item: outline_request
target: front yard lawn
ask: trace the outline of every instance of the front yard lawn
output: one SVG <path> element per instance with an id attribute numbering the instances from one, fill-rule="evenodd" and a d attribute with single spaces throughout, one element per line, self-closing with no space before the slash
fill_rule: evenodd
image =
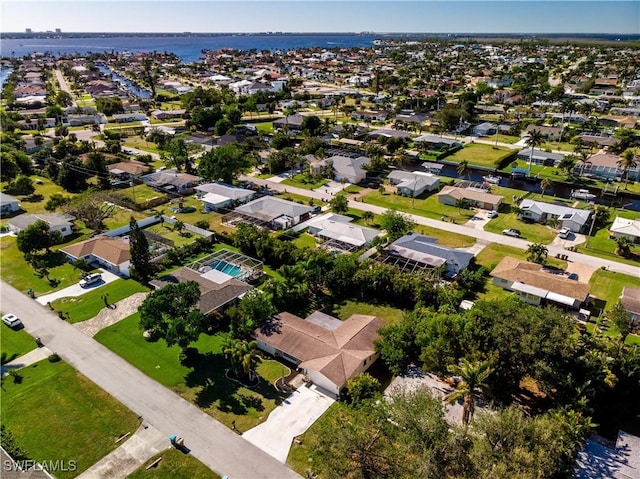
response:
<path id="1" fill-rule="evenodd" d="M 640 277 L 635 277 L 601 269 L 597 269 L 593 274 L 589 282 L 591 288 L 590 295 L 606 301 L 606 309 L 611 309 L 619 299 L 625 286 L 634 287 L 640 287 Z"/>
<path id="2" fill-rule="evenodd" d="M 283 184 L 296 187 L 307 189 L 316 189 L 321 187 L 327 184 L 328 180 L 324 178 L 309 180 L 306 175 L 301 174 L 297 174 L 292 178 L 288 178 L 282 181 Z"/>
<path id="3" fill-rule="evenodd" d="M 128 479 L 221 479 L 218 475 L 205 466 L 191 455 L 182 453 L 173 447 L 153 457 L 133 473 L 128 476 Z M 147 466 L 154 463 L 158 458 L 162 458 L 160 462 L 155 466 L 147 470 Z"/>
<path id="4" fill-rule="evenodd" d="M 375 191 L 363 196 L 364 202 L 391 209 L 394 208 L 400 211 L 432 218 L 436 219 L 440 219 L 444 216 L 447 220 L 452 219 L 459 224 L 468 221 L 473 215 L 472 210 L 462 210 L 453 206 L 445 205 L 438 202 L 438 198 L 435 193 L 423 199 L 419 198 L 414 199 L 389 193 L 383 195 L 379 191 Z"/>
<path id="5" fill-rule="evenodd" d="M 23 448 L 29 457 L 37 461 L 63 460 L 68 469 L 56 471 L 56 477 L 63 479 L 74 477 L 91 466 L 117 447 L 116 439 L 127 433 L 134 433 L 139 424 L 137 416 L 65 362 L 51 363 L 47 361 L 42 361 L 19 371 L 23 381 L 16 383 L 12 380 L 4 380 L 1 410 L 3 423 L 13 434 L 18 445 Z M 70 471 L 70 461 L 75 461 L 78 469 Z"/>
<path id="6" fill-rule="evenodd" d="M 491 243 L 484 248 L 476 257 L 476 263 L 486 268 L 490 271 L 506 256 L 512 257 L 526 261 L 527 254 L 525 250 L 497 243 Z M 565 270 L 566 267 L 568 262 L 551 257 L 546 259 L 548 264 Z"/>
<path id="7" fill-rule="evenodd" d="M 0 326 L 0 341 L 1 363 L 4 364 L 27 353 L 36 348 L 34 338 L 23 329 L 17 330 L 13 330 L 3 323 Z"/>
<path id="8" fill-rule="evenodd" d="M 149 289 L 137 282 L 131 279 L 118 279 L 118 280 L 88 292 L 78 297 L 68 297 L 55 300 L 52 304 L 55 310 L 68 314 L 68 321 L 72 323 L 83 321 L 94 317 L 105 307 L 105 303 L 102 297 L 106 294 L 109 304 L 113 304 L 136 293 L 149 291 Z"/>
<path id="9" fill-rule="evenodd" d="M 201 334 L 199 340 L 190 345 L 198 350 L 198 355 L 190 365 L 184 365 L 179 362 L 180 348 L 176 346 L 168 348 L 163 339 L 156 342 L 149 342 L 144 339 L 139 324 L 139 316 L 137 313 L 101 331 L 95 336 L 96 340 L 119 355 L 146 374 L 198 406 L 219 421 L 230 427 L 234 420 L 238 431 L 243 432 L 266 420 L 269 414 L 286 396 L 274 389 L 273 382 L 282 375 L 282 366 L 276 361 L 266 360 L 256 369 L 261 379 L 260 383 L 255 389 L 249 389 L 225 377 L 225 372 L 229 366 L 222 353 L 222 347 L 225 335 L 219 334 L 212 336 Z"/>
<path id="10" fill-rule="evenodd" d="M 535 243 L 540 243 L 547 244 L 553 241 L 558 232 L 545 225 L 522 221 L 517 218 L 515 213 L 501 213 L 499 216 L 489 221 L 485 226 L 485 230 L 495 233 L 501 234 L 504 229 L 517 229 L 521 231 L 522 238 Z"/>

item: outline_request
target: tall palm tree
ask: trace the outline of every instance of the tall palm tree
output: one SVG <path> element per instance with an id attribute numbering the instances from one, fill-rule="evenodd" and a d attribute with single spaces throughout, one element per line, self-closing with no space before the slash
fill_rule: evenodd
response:
<path id="1" fill-rule="evenodd" d="M 456 170 L 458 175 L 461 176 L 467 176 L 469 180 L 470 178 L 470 170 L 468 160 L 462 160 L 458 165 Z"/>
<path id="2" fill-rule="evenodd" d="M 542 144 L 544 139 L 541 131 L 536 129 L 532 129 L 528 134 L 527 138 L 524 143 L 531 148 L 529 157 L 528 166 L 529 174 L 531 174 L 532 160 L 533 156 L 534 148 Z"/>
<path id="3" fill-rule="evenodd" d="M 544 264 L 548 255 L 548 250 L 543 243 L 533 243 L 528 246 L 527 251 L 528 255 L 526 260 L 536 262 L 534 263 Z"/>
<path id="4" fill-rule="evenodd" d="M 469 424 L 474 415 L 476 403 L 475 398 L 475 393 L 483 387 L 486 380 L 492 372 L 488 361 L 470 362 L 463 358 L 458 365 L 451 365 L 447 368 L 450 372 L 461 377 L 461 381 L 453 392 L 444 397 L 449 404 L 452 404 L 463 398 L 463 409 L 462 422 L 465 426 Z"/>
<path id="5" fill-rule="evenodd" d="M 242 370 L 251 382 L 255 377 L 255 369 L 262 359 L 258 352 L 257 343 L 255 340 L 251 341 L 247 341 L 241 340 L 237 346 L 239 351 L 240 363 Z"/>
<path id="6" fill-rule="evenodd" d="M 627 189 L 628 179 L 628 174 L 630 169 L 634 169 L 638 166 L 638 162 L 635 155 L 634 151 L 630 149 L 626 149 L 622 154 L 620 158 L 617 163 L 623 170 L 623 175 L 625 179 L 625 189 Z"/>
<path id="7" fill-rule="evenodd" d="M 540 187 L 542 191 L 542 195 L 540 196 L 544 197 L 545 191 L 551 188 L 553 185 L 552 181 L 546 178 L 543 178 L 540 184 Z"/>
<path id="8" fill-rule="evenodd" d="M 562 121 L 561 130 L 560 134 L 559 141 L 562 142 L 564 130 L 565 116 L 567 114 L 570 116 L 577 111 L 577 107 L 574 101 L 570 99 L 566 99 L 561 101 Z"/>

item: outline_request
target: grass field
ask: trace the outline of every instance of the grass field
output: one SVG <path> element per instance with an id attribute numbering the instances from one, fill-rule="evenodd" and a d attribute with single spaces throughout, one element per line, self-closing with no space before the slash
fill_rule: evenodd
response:
<path id="1" fill-rule="evenodd" d="M 453 154 L 445 158 L 446 161 L 461 162 L 466 160 L 471 165 L 476 165 L 491 168 L 496 168 L 496 162 L 512 153 L 515 150 L 503 146 L 495 147 L 491 145 L 476 143 L 470 143 L 472 144 L 467 144 L 461 149 L 457 151 Z"/>
<path id="2" fill-rule="evenodd" d="M 75 477 L 117 447 L 115 440 L 124 434 L 135 432 L 139 424 L 137 416 L 85 377 L 78 373 L 69 365 L 63 362 L 52 363 L 43 361 L 21 370 L 22 382 L 18 384 L 4 379 L 2 386 L 3 391 L 1 408 L 3 424 L 12 432 L 19 446 L 23 448 L 29 457 L 37 461 L 62 460 L 69 466 L 71 460 L 77 463 L 77 471 L 56 471 L 56 477 L 63 479 Z"/>
<path id="3" fill-rule="evenodd" d="M 52 304 L 55 310 L 68 314 L 68 321 L 72 323 L 84 321 L 97 315 L 105 306 L 102 296 L 107 295 L 109 304 L 113 304 L 138 292 L 145 292 L 149 289 L 135 281 L 130 279 L 118 279 L 118 280 L 86 293 L 78 297 L 71 297 L 56 299 Z"/>
<path id="4" fill-rule="evenodd" d="M 527 254 L 525 250 L 496 243 L 493 243 L 486 246 L 476 257 L 477 264 L 481 265 L 491 270 L 506 256 L 512 257 L 526 261 Z M 567 262 L 550 257 L 547 260 L 547 264 L 563 269 L 567 268 Z"/>
<path id="5" fill-rule="evenodd" d="M 168 348 L 162 339 L 156 342 L 149 342 L 144 339 L 139 324 L 139 317 L 137 313 L 103 330 L 95 336 L 96 340 L 119 355 L 146 374 L 200 407 L 206 412 L 229 427 L 235 421 L 237 429 L 242 432 L 248 430 L 266 419 L 269 414 L 285 397 L 272 386 L 272 382 L 281 376 L 282 368 L 276 361 L 265 361 L 256 369 L 262 379 L 259 385 L 253 389 L 246 388 L 226 378 L 225 371 L 229 366 L 222 354 L 223 334 L 211 336 L 203 334 L 191 346 L 198 349 L 199 354 L 192 365 L 186 366 L 179 362 L 180 347 L 175 346 Z"/>
<path id="6" fill-rule="evenodd" d="M 183 453 L 175 449 L 169 449 L 155 456 L 138 469 L 129 475 L 127 479 L 220 479 L 218 475 L 209 469 L 191 455 Z M 146 471 L 147 466 L 154 463 L 159 457 L 162 460 L 155 466 Z"/>
<path id="7" fill-rule="evenodd" d="M 525 222 L 518 219 L 515 213 L 501 213 L 499 216 L 489 221 L 486 225 L 484 229 L 491 232 L 500 234 L 505 229 L 517 229 L 521 231 L 521 237 L 535 243 L 549 244 L 557 236 L 557 231 L 545 225 L 534 223 Z"/>
<path id="8" fill-rule="evenodd" d="M 327 313 L 344 320 L 348 319 L 351 315 L 356 314 L 369 315 L 376 316 L 383 320 L 386 324 L 392 324 L 400 321 L 404 312 L 403 310 L 383 304 L 374 304 L 351 300 L 346 300 L 339 303 L 335 303 Z"/>
<path id="9" fill-rule="evenodd" d="M 293 176 L 293 178 L 288 178 L 282 181 L 283 184 L 296 187 L 307 189 L 316 189 L 321 187 L 327 184 L 328 180 L 324 178 L 321 178 L 317 180 L 309 181 L 306 176 L 302 174 L 298 174 Z"/>
<path id="10" fill-rule="evenodd" d="M 590 280 L 591 290 L 589 294 L 607 302 L 606 310 L 612 308 L 618 300 L 622 293 L 624 286 L 635 287 L 640 287 L 640 277 L 634 277 L 615 272 L 599 269 L 595 271 Z"/>
<path id="11" fill-rule="evenodd" d="M 138 149 L 144 151 L 155 154 L 159 154 L 160 152 L 157 144 L 148 141 L 138 136 L 134 137 L 127 137 L 124 143 L 124 147 L 130 147 Z"/>
<path id="12" fill-rule="evenodd" d="M 0 326 L 0 351 L 1 363 L 3 364 L 23 355 L 36 348 L 34 338 L 23 329 L 17 330 L 13 330 L 3 323 Z"/>

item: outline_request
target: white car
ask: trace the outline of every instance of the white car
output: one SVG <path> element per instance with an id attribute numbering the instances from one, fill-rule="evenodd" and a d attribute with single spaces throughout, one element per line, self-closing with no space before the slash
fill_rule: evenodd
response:
<path id="1" fill-rule="evenodd" d="M 497 211 L 492 210 L 487 215 L 487 217 L 488 219 L 492 219 L 498 217 L 499 215 Z"/>
<path id="2" fill-rule="evenodd" d="M 571 233 L 571 230 L 568 228 L 563 228 L 559 230 L 558 236 L 563 239 L 564 239 L 568 238 Z"/>
<path id="3" fill-rule="evenodd" d="M 79 285 L 83 288 L 95 283 L 102 281 L 102 278 L 100 273 L 94 273 L 88 275 L 79 282 Z"/>
<path id="4" fill-rule="evenodd" d="M 22 324 L 21 320 L 15 315 L 10 313 L 3 316 L 2 317 L 2 322 L 4 323 L 8 326 L 12 328 L 17 328 L 23 325 Z"/>

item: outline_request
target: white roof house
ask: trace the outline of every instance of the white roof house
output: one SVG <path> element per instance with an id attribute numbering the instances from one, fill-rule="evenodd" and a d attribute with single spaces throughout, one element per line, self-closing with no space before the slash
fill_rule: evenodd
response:
<path id="1" fill-rule="evenodd" d="M 344 243 L 358 247 L 368 245 L 373 239 L 381 234 L 381 232 L 372 228 L 352 224 L 353 218 L 346 216 L 333 213 L 327 213 L 314 218 L 306 222 L 309 233 L 319 237 Z"/>
<path id="2" fill-rule="evenodd" d="M 616 237 L 627 237 L 636 243 L 640 241 L 640 219 L 632 220 L 620 217 L 616 217 L 613 223 L 610 228 L 610 232 L 611 236 Z"/>
<path id="3" fill-rule="evenodd" d="M 591 210 L 584 210 L 526 199 L 521 202 L 519 207 L 522 211 L 522 216 L 537 222 L 544 221 L 551 219 L 558 219 L 561 228 L 568 228 L 573 232 L 580 232 L 587 222 L 591 214 Z"/>
<path id="4" fill-rule="evenodd" d="M 273 228 L 278 229 L 287 229 L 309 218 L 314 208 L 305 205 L 270 196 L 266 196 L 254 200 L 236 208 L 234 212 L 241 215 L 269 225 Z"/>
<path id="5" fill-rule="evenodd" d="M 22 215 L 11 219 L 7 224 L 9 229 L 16 234 L 28 227 L 39 221 L 43 221 L 49 225 L 50 231 L 59 231 L 63 237 L 70 236 L 73 232 L 73 218 L 69 216 L 56 213 L 51 214 L 44 214 Z"/>
<path id="6" fill-rule="evenodd" d="M 438 188 L 441 180 L 432 174 L 418 171 L 414 172 L 410 172 L 398 170 L 394 170 L 386 177 L 396 185 L 397 193 L 404 196 L 415 197 L 419 196 L 425 191 L 432 191 Z"/>
<path id="7" fill-rule="evenodd" d="M 0 192 L 0 213 L 10 213 L 15 212 L 20 210 L 19 200 L 16 198 L 7 194 Z"/>
<path id="8" fill-rule="evenodd" d="M 326 160 L 327 163 L 331 162 L 333 166 L 335 178 L 336 181 L 340 181 L 343 179 L 348 182 L 353 184 L 358 183 L 366 177 L 366 172 L 363 168 L 364 165 L 369 164 L 370 158 L 363 156 L 353 158 L 336 155 Z"/>
<path id="9" fill-rule="evenodd" d="M 252 199 L 255 195 L 254 191 L 220 183 L 207 183 L 209 184 L 200 185 L 195 188 L 196 194 L 203 203 L 206 210 L 215 210 L 232 206 L 237 204 L 244 203 Z"/>

